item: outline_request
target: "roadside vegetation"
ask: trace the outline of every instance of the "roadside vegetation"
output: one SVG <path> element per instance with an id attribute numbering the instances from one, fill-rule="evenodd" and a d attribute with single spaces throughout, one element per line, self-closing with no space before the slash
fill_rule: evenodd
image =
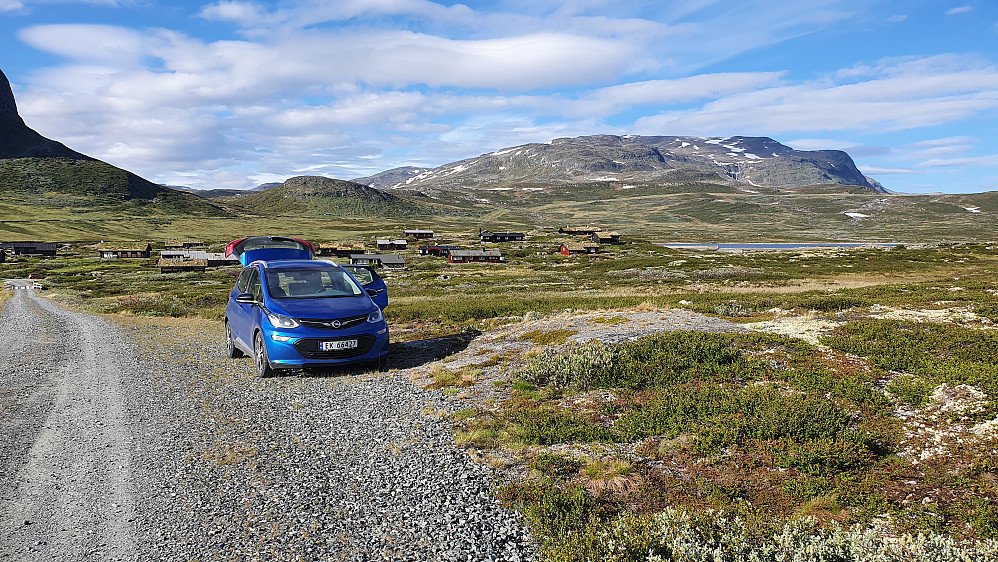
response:
<path id="1" fill-rule="evenodd" d="M 526 243 L 497 245 L 506 263 L 454 265 L 406 250 L 407 270 L 384 273 L 392 299 L 387 311 L 395 342 L 471 333 L 554 313 L 597 311 L 588 321 L 592 326 L 625 326 L 630 322 L 611 311 L 680 308 L 748 324 L 800 318 L 826 326 L 812 342 L 778 333 L 666 332 L 627 342 L 577 341 L 575 329 L 530 330 L 519 337 L 531 350 L 520 360 L 485 354 L 476 365 L 433 364 L 428 387 L 456 397 L 478 385 L 489 385 L 496 397 L 489 403 L 472 403 L 452 417 L 458 445 L 502 470 L 501 499 L 524 512 L 547 560 L 998 560 L 998 381 L 998 248 L 979 244 L 734 254 L 669 250 L 642 239 L 603 248 L 597 256 L 561 256 L 559 242 L 574 239 L 547 231 L 530 233 Z M 94 249 L 79 243 L 53 259 L 18 258 L 0 266 L 0 278 L 43 274 L 46 291 L 78 307 L 98 313 L 219 319 L 239 267 L 212 268 L 203 274 L 160 274 L 151 260 L 98 260 Z M 367 242 L 396 233 L 359 223 L 320 239 Z M 479 246 L 470 232 L 443 234 L 434 243 Z M 490 366 L 503 368 L 500 381 L 485 375 Z"/>

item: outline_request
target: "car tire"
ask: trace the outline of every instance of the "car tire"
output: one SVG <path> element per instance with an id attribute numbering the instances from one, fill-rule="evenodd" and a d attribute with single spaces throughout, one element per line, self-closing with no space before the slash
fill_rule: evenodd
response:
<path id="1" fill-rule="evenodd" d="M 261 378 L 266 378 L 271 377 L 275 374 L 270 362 L 262 332 L 257 332 L 254 341 L 254 358 L 257 376 Z"/>
<path id="2" fill-rule="evenodd" d="M 245 354 L 236 345 L 232 334 L 230 325 L 227 319 L 224 324 L 226 344 L 226 356 L 229 358 L 242 358 Z"/>

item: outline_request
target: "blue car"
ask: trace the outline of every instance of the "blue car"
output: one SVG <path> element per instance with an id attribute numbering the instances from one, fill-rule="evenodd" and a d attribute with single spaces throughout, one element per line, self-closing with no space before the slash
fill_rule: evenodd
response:
<path id="1" fill-rule="evenodd" d="M 278 369 L 341 365 L 362 362 L 384 364 L 389 348 L 389 333 L 382 309 L 372 298 L 379 295 L 376 289 L 366 289 L 342 266 L 328 261 L 309 259 L 272 259 L 280 255 L 272 253 L 270 259 L 253 261 L 244 268 L 230 294 L 225 314 L 225 330 L 227 355 L 234 358 L 247 354 L 255 358 L 257 376 L 270 377 Z"/>

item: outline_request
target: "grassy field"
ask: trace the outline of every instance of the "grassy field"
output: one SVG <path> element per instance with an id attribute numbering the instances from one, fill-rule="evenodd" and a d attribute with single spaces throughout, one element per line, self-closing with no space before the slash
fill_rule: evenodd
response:
<path id="1" fill-rule="evenodd" d="M 577 240 L 534 226 L 526 242 L 490 245 L 501 250 L 506 263 L 455 265 L 408 250 L 406 271 L 384 272 L 392 300 L 386 312 L 396 341 L 482 331 L 532 315 L 598 310 L 680 308 L 748 323 L 800 318 L 834 323 L 815 343 L 780 334 L 665 333 L 621 345 L 568 343 L 569 330 L 525 334 L 540 351 L 495 384 L 498 400 L 488 405 L 473 404 L 453 418 L 459 442 L 482 459 L 498 459 L 506 478 L 498 494 L 525 514 L 549 560 L 645 560 L 650 553 L 666 559 L 693 560 L 711 548 L 736 561 L 754 551 L 762 560 L 776 559 L 778 551 L 809 544 L 831 560 L 853 560 L 843 553 L 883 549 L 882 534 L 909 537 L 904 555 L 919 560 L 947 548 L 975 559 L 994 559 L 998 529 L 998 439 L 990 422 L 998 413 L 998 330 L 998 248 L 970 243 L 867 249 L 728 253 L 669 250 L 654 236 L 625 235 L 626 245 L 603 247 L 599 255 L 565 257 L 556 252 L 561 242 Z M 86 310 L 127 315 L 219 318 L 239 267 L 212 268 L 203 274 L 159 274 L 152 260 L 98 260 L 91 244 L 78 241 L 53 258 L 18 258 L 0 266 L 0 278 L 44 274 L 45 291 Z M 142 219 L 0 223 L 5 238 L 30 239 L 33 232 L 14 233 L 14 225 L 50 225 L 49 238 L 90 240 L 98 224 L 114 230 L 114 239 L 160 241 L 169 237 L 204 238 L 216 250 L 235 236 L 288 231 L 286 218 L 260 219 Z M 436 242 L 479 248 L 475 230 L 462 222 L 389 223 L 367 219 L 294 218 L 294 233 L 318 241 L 366 242 L 399 234 L 402 228 L 434 228 Z M 476 384 L 478 370 L 440 371 L 432 386 L 447 391 Z M 499 209 L 483 225 L 496 230 L 527 225 L 516 212 Z M 503 362 L 503 357 L 482 357 L 483 362 Z M 614 323 L 609 313 L 598 322 Z"/>

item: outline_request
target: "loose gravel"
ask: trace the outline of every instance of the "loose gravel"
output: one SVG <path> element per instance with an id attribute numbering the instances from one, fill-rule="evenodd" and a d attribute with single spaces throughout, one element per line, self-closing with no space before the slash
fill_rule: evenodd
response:
<path id="1" fill-rule="evenodd" d="M 0 560 L 135 560 L 140 550 L 135 542 L 135 506 L 132 486 L 131 421 L 126 410 L 127 379 L 138 367 L 122 334 L 103 319 L 65 311 L 49 301 L 32 296 L 31 290 L 18 290 L 0 313 L 0 449 Z"/>
<path id="2" fill-rule="evenodd" d="M 513 561 L 533 559 L 536 554 L 522 518 L 495 500 L 496 473 L 454 446 L 448 413 L 493 397 L 488 379 L 461 396 L 418 386 L 438 364 L 457 369 L 502 355 L 504 362 L 493 367 L 496 378 L 537 347 L 521 337 L 526 331 L 573 330 L 572 340 L 618 342 L 669 329 L 737 331 L 741 326 L 681 311 L 660 311 L 532 316 L 475 338 L 443 338 L 394 345 L 388 373 L 360 369 L 289 373 L 272 379 L 255 379 L 251 359 L 225 359 L 220 323 L 205 320 L 101 318 L 66 311 L 24 289 L 9 300 L 0 315 L 0 436 L 7 445 L 0 451 L 3 527 L 0 560 L 312 560 Z M 598 319 L 620 317 L 609 324 Z"/>
<path id="3" fill-rule="evenodd" d="M 26 291 L 18 291 L 0 314 L 0 390 L 4 407 L 0 435 L 8 444 L 0 455 L 4 495 L 0 503 L 4 524 L 0 560 L 527 560 L 533 557 L 532 543 L 520 516 L 497 503 L 491 469 L 474 463 L 453 444 L 441 394 L 416 388 L 400 371 L 383 373 L 360 370 L 299 373 L 268 379 L 254 379 L 251 359 L 225 359 L 220 322 L 187 320 L 109 320 L 66 311 Z M 446 350 L 446 342 L 401 345 L 400 364 L 417 363 Z"/>

